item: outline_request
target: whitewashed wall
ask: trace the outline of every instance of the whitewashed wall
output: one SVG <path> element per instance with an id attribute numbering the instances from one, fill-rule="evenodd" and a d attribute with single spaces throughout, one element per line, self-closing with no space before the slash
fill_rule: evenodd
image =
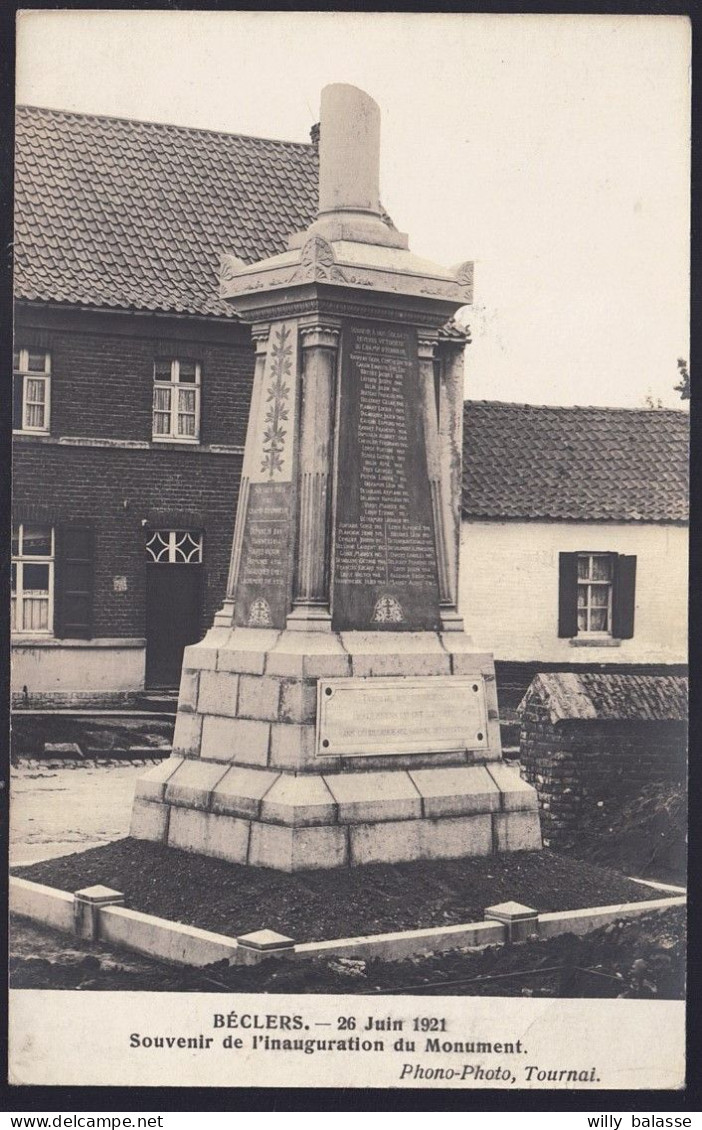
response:
<path id="1" fill-rule="evenodd" d="M 687 528 L 639 523 L 464 521 L 462 526 L 460 605 L 466 628 L 478 649 L 492 651 L 496 660 L 577 663 L 685 663 L 687 659 Z M 568 639 L 558 638 L 558 576 L 559 552 L 585 551 L 636 554 L 637 560 L 634 638 L 621 641 L 620 646 L 573 646 Z"/>
<path id="2" fill-rule="evenodd" d="M 25 687 L 33 705 L 39 705 L 43 696 L 66 696 L 77 700 L 82 695 L 130 692 L 144 688 L 145 643 L 144 639 L 44 640 L 18 638 L 13 642 L 11 657 L 11 687 L 13 696 L 21 696 Z"/>

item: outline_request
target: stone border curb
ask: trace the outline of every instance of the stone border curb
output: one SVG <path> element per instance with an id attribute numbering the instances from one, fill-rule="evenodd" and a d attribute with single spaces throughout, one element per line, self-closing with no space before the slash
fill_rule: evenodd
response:
<path id="1" fill-rule="evenodd" d="M 648 880 L 632 877 L 628 877 L 634 882 L 662 892 L 669 892 L 674 894 L 687 895 L 687 888 L 684 886 L 675 885 L 652 880 Z"/>
<path id="2" fill-rule="evenodd" d="M 649 911 L 663 910 L 675 906 L 685 906 L 687 901 L 686 896 L 674 896 L 642 902 L 574 910 L 563 912 L 555 912 L 540 914 L 538 918 L 540 939 L 551 937 L 566 933 L 585 934 L 615 921 L 620 918 L 633 918 Z"/>
<path id="3" fill-rule="evenodd" d="M 96 934 L 99 940 L 170 963 L 200 967 L 224 959 L 231 964 L 254 964 L 269 957 L 294 957 L 337 956 L 393 960 L 462 948 L 476 948 L 508 942 L 508 928 L 499 921 L 487 921 L 297 944 L 290 948 L 267 952 L 240 945 L 236 939 L 118 906 L 108 906 L 97 910 L 98 924 Z M 686 905 L 686 896 L 679 895 L 659 899 L 566 911 L 538 914 L 538 936 L 543 939 L 567 933 L 584 934 L 622 918 L 633 918 L 648 912 Z M 9 890 L 9 908 L 11 912 L 64 933 L 74 933 L 74 894 L 10 875 Z"/>
<path id="4" fill-rule="evenodd" d="M 10 875 L 8 895 L 10 911 L 59 931 L 69 933 L 74 933 L 74 895 L 66 892 Z"/>

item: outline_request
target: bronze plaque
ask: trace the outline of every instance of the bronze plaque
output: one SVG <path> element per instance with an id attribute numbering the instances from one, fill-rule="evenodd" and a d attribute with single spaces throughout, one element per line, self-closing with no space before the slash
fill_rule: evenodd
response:
<path id="1" fill-rule="evenodd" d="M 364 756 L 421 753 L 425 754 L 488 749 L 486 694 L 483 678 L 446 675 L 421 677 L 370 677 L 323 679 L 318 682 L 317 756 Z"/>

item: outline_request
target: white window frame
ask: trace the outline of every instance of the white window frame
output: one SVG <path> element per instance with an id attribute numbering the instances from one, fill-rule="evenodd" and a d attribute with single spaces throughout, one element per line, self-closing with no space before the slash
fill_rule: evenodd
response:
<path id="1" fill-rule="evenodd" d="M 13 377 L 18 376 L 22 378 L 22 404 L 21 409 L 22 427 L 12 429 L 17 434 L 48 434 L 50 429 L 51 399 L 51 355 L 47 350 L 22 348 L 15 351 L 19 354 L 19 366 L 15 369 L 13 364 Z M 34 380 L 42 382 L 44 386 L 44 420 L 41 426 L 30 425 L 27 421 L 27 380 Z M 44 353 L 44 373 L 31 371 L 28 367 L 30 353 Z"/>
<path id="2" fill-rule="evenodd" d="M 15 626 L 21 617 L 22 627 L 13 626 L 12 631 L 13 636 L 36 636 L 53 637 L 54 628 L 55 530 L 53 526 L 43 527 L 50 530 L 51 538 L 50 555 L 24 555 L 24 530 L 26 526 L 42 526 L 43 523 L 27 522 L 17 524 L 18 540 L 18 553 L 12 556 L 12 563 L 16 569 L 16 580 L 15 605 Z M 48 564 L 48 589 L 47 628 L 24 628 L 24 568 L 25 564 Z"/>
<path id="3" fill-rule="evenodd" d="M 201 363 L 182 358 L 182 360 L 195 365 L 195 382 L 180 382 L 180 359 L 170 360 L 171 372 L 170 380 L 157 379 L 155 372 L 156 361 L 154 365 L 154 386 L 152 412 L 152 441 L 158 443 L 164 442 L 169 443 L 200 444 L 200 413 Z M 180 434 L 178 430 L 179 402 L 179 392 L 183 389 L 195 392 L 195 432 L 193 436 Z M 156 398 L 157 390 L 170 390 L 170 428 L 167 434 L 156 433 L 154 429 L 154 419 L 156 411 Z"/>
<path id="4" fill-rule="evenodd" d="M 576 596 L 578 621 L 582 611 L 586 611 L 586 618 L 588 625 L 591 620 L 591 613 L 593 609 L 602 611 L 606 606 L 607 614 L 607 626 L 605 630 L 581 629 L 578 625 L 577 638 L 589 638 L 598 639 L 612 638 L 613 612 L 614 562 L 616 555 L 610 552 L 595 552 L 578 552 L 577 556 L 578 560 L 588 559 L 588 578 L 581 578 L 578 574 Z M 598 580 L 592 579 L 593 569 L 593 562 L 594 558 L 607 558 L 610 564 L 610 577 L 606 580 Z M 607 605 L 592 605 L 591 600 L 592 588 L 606 586 L 608 590 L 608 598 Z M 587 603 L 582 607 L 579 602 L 580 587 L 587 588 Z"/>

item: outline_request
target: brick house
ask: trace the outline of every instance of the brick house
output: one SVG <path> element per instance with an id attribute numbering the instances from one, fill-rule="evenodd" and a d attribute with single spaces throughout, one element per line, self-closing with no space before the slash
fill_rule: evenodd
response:
<path id="1" fill-rule="evenodd" d="M 177 685 L 183 645 L 200 638 L 220 604 L 226 580 L 253 370 L 251 336 L 217 297 L 219 255 L 227 250 L 250 262 L 283 250 L 287 235 L 310 224 L 316 208 L 317 158 L 315 146 L 21 106 L 17 111 L 15 274 L 13 574 L 13 696 L 28 706 L 118 700 L 141 688 Z"/>
<path id="2" fill-rule="evenodd" d="M 536 671 L 599 671 L 659 674 L 684 673 L 687 656 L 688 461 L 688 415 L 684 411 L 582 407 L 553 407 L 478 401 L 465 403 L 460 605 L 475 646 L 494 651 L 502 716 L 510 718 Z"/>

